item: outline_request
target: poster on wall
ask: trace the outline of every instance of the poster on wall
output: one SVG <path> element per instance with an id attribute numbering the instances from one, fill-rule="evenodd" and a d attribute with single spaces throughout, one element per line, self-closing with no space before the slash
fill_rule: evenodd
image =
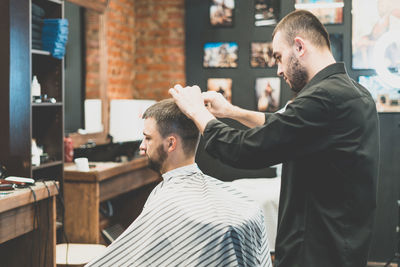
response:
<path id="1" fill-rule="evenodd" d="M 397 87 L 393 87 L 382 80 L 379 76 L 374 75 L 372 76 L 359 76 L 358 80 L 360 84 L 361 84 L 369 90 L 372 96 L 376 103 L 377 111 L 380 112 L 400 112 L 400 83 Z"/>
<path id="2" fill-rule="evenodd" d="M 257 68 L 258 67 L 262 68 L 273 67 L 275 66 L 275 60 L 273 56 L 273 53 L 272 42 L 252 42 L 251 44 L 250 63 L 251 67 Z"/>
<path id="3" fill-rule="evenodd" d="M 232 26 L 233 24 L 233 17 L 235 5 L 235 1 L 233 0 L 211 0 L 210 7 L 209 12 L 210 10 L 210 22 L 212 26 Z"/>
<path id="4" fill-rule="evenodd" d="M 281 82 L 280 78 L 274 77 L 269 77 L 265 78 L 257 78 L 255 83 L 255 87 L 257 100 L 257 110 L 261 112 L 274 112 L 278 110 L 280 102 L 280 98 Z"/>
<path id="5" fill-rule="evenodd" d="M 265 26 L 274 25 L 278 22 L 279 18 L 280 6 L 280 0 L 255 0 L 254 3 L 254 10 L 255 26 Z"/>
<path id="6" fill-rule="evenodd" d="M 203 67 L 208 68 L 237 68 L 238 64 L 238 44 L 234 42 L 209 42 L 204 45 L 204 50 Z"/>
<path id="7" fill-rule="evenodd" d="M 344 0 L 295 0 L 295 9 L 303 9 L 307 10 L 311 12 L 324 24 L 339 24 L 343 23 L 343 14 Z"/>
<path id="8" fill-rule="evenodd" d="M 339 62 L 343 61 L 343 34 L 339 34 L 335 33 L 333 34 L 329 34 L 329 37 L 331 45 L 331 50 L 334 57 L 337 62 Z"/>
<path id="9" fill-rule="evenodd" d="M 352 32 L 352 69 L 375 69 L 379 71 L 393 74 L 399 76 L 400 58 L 400 0 L 352 0 L 352 23 L 353 27 Z M 392 75 L 387 75 L 385 79 L 390 77 Z"/>
<path id="10" fill-rule="evenodd" d="M 222 94 L 229 102 L 231 102 L 232 96 L 232 79 L 228 78 L 209 78 L 207 81 L 207 91 L 215 91 Z"/>

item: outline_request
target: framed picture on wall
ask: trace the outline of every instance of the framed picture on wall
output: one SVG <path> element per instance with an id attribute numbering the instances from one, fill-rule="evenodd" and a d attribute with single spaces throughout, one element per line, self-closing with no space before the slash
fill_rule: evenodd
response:
<path id="1" fill-rule="evenodd" d="M 380 73 L 384 73 L 382 78 L 390 80 L 397 80 L 399 84 L 400 42 L 400 0 L 352 0 L 352 69 L 374 69 Z"/>
<path id="2" fill-rule="evenodd" d="M 377 111 L 380 112 L 400 112 L 400 84 L 398 84 L 397 88 L 392 86 L 384 81 L 378 76 L 373 75 L 371 76 L 359 76 L 358 79 L 359 83 L 361 84 L 369 90 L 372 96 L 376 103 Z"/>
<path id="3" fill-rule="evenodd" d="M 331 45 L 331 50 L 334 57 L 337 62 L 339 62 L 343 61 L 343 34 L 333 33 L 328 35 L 330 36 L 329 37 Z"/>
<path id="4" fill-rule="evenodd" d="M 250 45 L 250 51 L 251 49 L 250 56 L 250 63 L 251 67 L 255 68 L 260 67 L 258 68 L 263 68 L 274 67 L 275 65 L 275 60 L 272 54 L 273 54 L 272 42 L 252 42 Z"/>
<path id="5" fill-rule="evenodd" d="M 209 78 L 207 81 L 207 91 L 215 91 L 220 93 L 230 102 L 231 102 L 232 96 L 232 79 L 228 78 Z"/>
<path id="6" fill-rule="evenodd" d="M 280 0 L 254 0 L 254 10 L 255 26 L 265 26 L 274 25 L 278 22 L 279 18 L 280 6 Z"/>
<path id="7" fill-rule="evenodd" d="M 211 0 L 210 3 L 209 14 L 210 12 L 210 24 L 213 26 L 232 26 L 233 24 L 233 18 L 235 5 L 235 1 L 233 0 Z"/>
<path id="8" fill-rule="evenodd" d="M 255 84 L 257 110 L 263 112 L 274 112 L 279 109 L 280 101 L 281 82 L 280 78 L 276 77 L 267 77 L 265 78 L 257 78 Z"/>
<path id="9" fill-rule="evenodd" d="M 203 67 L 208 68 L 237 68 L 238 64 L 238 44 L 234 42 L 209 42 L 204 45 Z"/>
<path id="10" fill-rule="evenodd" d="M 343 14 L 344 0 L 332 0 L 328 1 L 324 0 L 295 0 L 295 9 L 303 9 L 307 10 L 311 12 L 324 24 L 339 24 L 343 23 Z"/>

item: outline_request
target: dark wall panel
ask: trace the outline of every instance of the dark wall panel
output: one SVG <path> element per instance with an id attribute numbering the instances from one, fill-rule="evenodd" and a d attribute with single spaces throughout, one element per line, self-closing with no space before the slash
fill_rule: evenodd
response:
<path id="1" fill-rule="evenodd" d="M 67 133 L 76 132 L 78 128 L 83 128 L 83 112 L 84 92 L 83 88 L 84 71 L 83 64 L 85 57 L 82 44 L 83 37 L 82 24 L 82 8 L 69 2 L 65 2 L 65 17 L 69 22 L 69 38 L 66 49 L 65 64 L 65 132 Z"/>

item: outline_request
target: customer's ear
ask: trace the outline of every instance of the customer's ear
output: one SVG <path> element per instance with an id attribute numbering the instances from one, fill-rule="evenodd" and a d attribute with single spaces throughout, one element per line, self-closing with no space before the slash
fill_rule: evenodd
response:
<path id="1" fill-rule="evenodd" d="M 176 149 L 177 143 L 177 138 L 174 136 L 172 135 L 167 138 L 167 151 L 170 152 L 174 151 Z"/>

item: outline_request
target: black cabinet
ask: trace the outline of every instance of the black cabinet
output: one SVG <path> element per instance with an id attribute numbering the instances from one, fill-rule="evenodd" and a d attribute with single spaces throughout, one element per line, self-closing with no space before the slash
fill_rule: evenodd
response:
<path id="1" fill-rule="evenodd" d="M 30 126 L 31 112 L 30 81 L 31 77 L 30 72 L 30 40 L 29 36 L 30 14 L 29 1 L 23 0 L 4 0 L 0 2 L 0 33 L 2 37 L 0 44 L 0 134 L 0 163 L 7 167 L 9 175 L 16 175 L 26 177 L 31 177 L 31 137 Z"/>
<path id="2" fill-rule="evenodd" d="M 378 191 L 377 194 L 377 205 L 375 225 L 374 227 L 372 244 L 370 252 L 370 260 L 374 261 L 385 262 L 393 256 L 397 248 L 397 244 L 396 227 L 398 223 L 398 211 L 397 202 L 400 198 L 400 113 L 379 113 L 380 125 L 380 163 L 379 176 L 377 184 Z"/>
<path id="3" fill-rule="evenodd" d="M 47 180 L 58 180 L 62 186 L 63 176 L 63 147 L 64 125 L 64 60 L 54 58 L 46 51 L 31 49 L 32 27 L 31 17 L 32 2 L 41 7 L 45 13 L 44 18 L 63 18 L 64 8 L 64 2 L 59 0 L 7 0 L 0 2 L 0 33 L 2 37 L 0 53 L 2 59 L 0 65 L 0 163 L 6 166 L 9 175 L 27 177 L 32 177 L 36 180 L 42 179 Z M 54 102 L 38 103 L 32 103 L 31 90 L 31 82 L 35 75 L 41 85 L 41 94 L 46 95 L 50 98 L 54 98 Z M 33 138 L 37 144 L 42 146 L 48 157 L 38 166 L 32 165 L 31 148 Z"/>
<path id="4" fill-rule="evenodd" d="M 51 102 L 31 103 L 31 135 L 38 145 L 42 147 L 47 156 L 38 166 L 32 166 L 31 176 L 36 180 L 59 180 L 61 187 L 63 184 L 63 155 L 64 119 L 64 60 L 53 57 L 49 52 L 35 49 L 31 49 L 31 80 L 35 75 L 41 85 L 41 96 L 47 95 L 48 99 L 55 100 Z M 62 19 L 64 16 L 64 2 L 57 0 L 30 0 L 30 5 L 34 4 L 39 7 L 44 11 L 44 19 Z M 33 32 L 33 25 L 31 22 L 30 26 Z"/>

